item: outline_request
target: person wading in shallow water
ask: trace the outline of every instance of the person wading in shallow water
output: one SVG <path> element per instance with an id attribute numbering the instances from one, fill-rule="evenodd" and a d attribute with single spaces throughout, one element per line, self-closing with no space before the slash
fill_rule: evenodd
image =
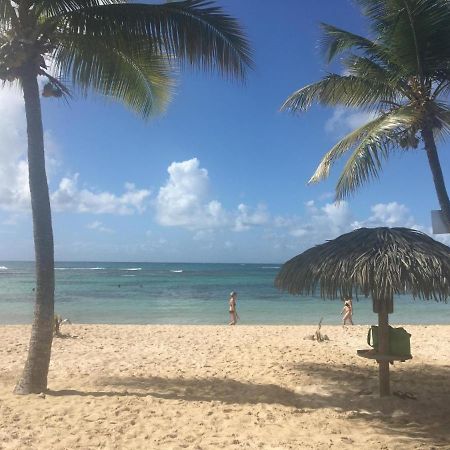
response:
<path id="1" fill-rule="evenodd" d="M 236 305 L 237 293 L 233 290 L 230 294 L 229 303 L 229 307 L 230 321 L 229 325 L 235 325 L 239 317 L 236 310 Z"/>

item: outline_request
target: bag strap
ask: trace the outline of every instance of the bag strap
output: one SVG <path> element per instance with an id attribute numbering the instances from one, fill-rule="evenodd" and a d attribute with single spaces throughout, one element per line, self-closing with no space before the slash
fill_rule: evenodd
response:
<path id="1" fill-rule="evenodd" d="M 372 327 L 370 327 L 368 331 L 367 338 L 367 343 L 368 345 L 373 347 L 373 345 L 369 342 L 371 341 Z M 373 339 L 372 340 L 373 342 Z"/>

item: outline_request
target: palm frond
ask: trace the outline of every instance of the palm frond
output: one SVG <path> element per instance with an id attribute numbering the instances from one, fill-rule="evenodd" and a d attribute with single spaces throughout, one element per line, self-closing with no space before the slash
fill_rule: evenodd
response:
<path id="1" fill-rule="evenodd" d="M 346 164 L 344 169 L 340 175 L 335 190 L 335 200 L 340 201 L 348 197 L 364 184 L 371 180 L 377 179 L 382 169 L 382 161 L 387 159 L 391 154 L 390 150 L 394 147 L 394 143 L 390 140 L 388 136 L 382 136 L 376 141 L 369 139 L 356 148 Z"/>
<path id="2" fill-rule="evenodd" d="M 390 58 L 410 76 L 419 76 L 422 80 L 448 66 L 448 60 L 450 56 L 450 3 L 446 0 L 376 0 L 372 1 L 363 0 L 359 3 L 368 4 L 364 12 L 370 20 L 381 44 L 389 50 Z"/>
<path id="3" fill-rule="evenodd" d="M 138 4 L 111 4 L 88 7 L 52 18 L 52 20 L 58 20 L 63 29 L 73 34 L 81 34 L 94 37 L 101 37 L 106 40 L 120 35 L 123 39 L 148 38 L 160 52 L 207 71 L 217 69 L 220 73 L 244 80 L 247 69 L 252 66 L 251 54 L 249 45 L 237 21 L 223 12 L 221 8 L 214 6 L 208 0 L 185 0 L 187 1 L 156 5 Z"/>
<path id="4" fill-rule="evenodd" d="M 389 65 L 385 66 L 367 57 L 351 54 L 343 61 L 343 65 L 346 67 L 348 74 L 362 79 L 366 78 L 391 87 L 392 91 L 397 93 L 398 98 L 403 95 L 408 98 L 412 97 L 411 91 L 408 85 L 404 82 L 404 78 L 402 73 L 402 69 L 396 66 Z"/>
<path id="5" fill-rule="evenodd" d="M 394 143 L 395 136 L 400 134 L 400 132 L 409 127 L 418 120 L 414 109 L 409 107 L 404 107 L 383 114 L 366 124 L 348 134 L 342 139 L 330 150 L 325 154 L 315 172 L 308 183 L 316 183 L 328 177 L 332 166 L 336 160 L 349 151 L 354 149 L 353 154 L 350 160 L 360 154 L 370 163 L 370 155 L 381 154 L 383 155 L 390 145 Z M 370 164 L 372 168 L 376 168 L 376 164 Z M 365 154 L 369 152 L 369 157 Z"/>
<path id="6" fill-rule="evenodd" d="M 369 39 L 325 23 L 321 23 L 322 34 L 320 42 L 320 47 L 325 56 L 327 62 L 330 62 L 337 56 L 348 51 L 352 51 L 359 50 L 377 60 L 383 60 L 385 55 L 382 47 Z"/>
<path id="7" fill-rule="evenodd" d="M 100 6 L 102 5 L 126 3 L 126 0 L 41 0 L 35 5 L 37 16 L 42 16 L 48 18 L 53 17 L 83 9 Z"/>
<path id="8" fill-rule="evenodd" d="M 17 20 L 15 9 L 12 5 L 10 0 L 0 0 L 0 31 L 10 28 L 10 24 Z"/>
<path id="9" fill-rule="evenodd" d="M 450 92 L 450 73 L 447 80 L 446 78 L 442 79 L 437 83 L 435 88 L 430 98 L 434 101 L 440 98 L 441 97 L 446 98 L 449 96 Z"/>
<path id="10" fill-rule="evenodd" d="M 171 74 L 173 69 L 166 57 L 153 52 L 147 41 L 139 40 L 129 41 L 117 40 L 104 40 L 97 37 L 72 35 L 66 33 L 58 37 L 59 45 L 54 54 L 55 65 L 60 77 L 69 79 L 85 94 L 91 89 L 108 97 L 121 101 L 144 117 L 148 117 L 153 114 L 164 110 L 171 96 L 174 83 Z"/>
<path id="11" fill-rule="evenodd" d="M 443 140 L 446 137 L 450 135 L 450 109 L 448 104 L 440 102 L 432 102 L 429 106 L 430 116 L 433 117 L 434 124 L 433 131 L 435 138 Z"/>
<path id="12" fill-rule="evenodd" d="M 388 17 L 389 5 L 393 6 L 395 2 L 388 0 L 355 0 L 360 6 L 362 10 L 364 16 L 368 17 L 373 29 L 378 32 L 384 26 L 386 21 L 386 17 Z"/>
<path id="13" fill-rule="evenodd" d="M 357 108 L 363 108 L 369 110 L 377 110 L 377 103 L 381 101 L 395 102 L 398 97 L 398 91 L 393 87 L 386 83 L 358 76 L 330 74 L 318 82 L 306 86 L 291 94 L 281 107 L 281 111 L 288 111 L 294 113 L 308 110 L 315 103 L 327 106 L 341 106 Z"/>
<path id="14" fill-rule="evenodd" d="M 392 153 L 393 149 L 399 147 L 402 139 L 405 139 L 405 134 L 411 129 L 415 129 L 419 128 L 421 116 L 416 109 L 409 107 L 404 107 L 385 114 L 375 127 L 358 142 L 346 164 L 338 180 L 335 191 L 337 201 L 343 200 L 349 196 L 365 183 L 373 179 L 377 179 L 382 168 L 382 161 L 387 159 Z M 403 148 L 408 148 L 408 144 L 405 140 Z"/>

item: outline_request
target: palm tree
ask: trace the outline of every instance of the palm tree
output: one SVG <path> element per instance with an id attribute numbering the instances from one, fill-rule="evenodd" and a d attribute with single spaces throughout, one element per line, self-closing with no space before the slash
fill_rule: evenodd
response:
<path id="1" fill-rule="evenodd" d="M 175 61 L 189 64 L 208 71 L 214 69 L 231 78 L 244 80 L 247 69 L 251 64 L 249 45 L 237 21 L 207 0 L 189 0 L 158 5 L 131 3 L 123 0 L 0 0 L 0 79 L 4 83 L 19 83 L 23 91 L 27 123 L 29 176 L 36 261 L 36 303 L 28 356 L 22 376 L 14 391 L 19 394 L 38 393 L 46 391 L 52 340 L 54 312 L 54 248 L 49 193 L 45 168 L 43 130 L 38 82 L 38 76 L 46 77 L 48 81 L 43 90 L 43 97 L 70 97 L 67 82 L 84 94 L 91 90 L 123 103 L 144 117 L 161 110 L 169 99 L 172 85 L 171 76 Z"/>
<path id="2" fill-rule="evenodd" d="M 357 0 L 370 23 L 374 39 L 366 38 L 323 23 L 323 46 L 328 62 L 341 55 L 344 68 L 343 75 L 332 73 L 317 82 L 306 86 L 296 91 L 286 100 L 281 109 L 293 112 L 305 111 L 314 103 L 330 106 L 341 106 L 360 109 L 372 113 L 373 119 L 344 137 L 326 153 L 309 182 L 314 183 L 327 178 L 334 162 L 346 153 L 350 154 L 336 185 L 336 201 L 346 198 L 364 183 L 379 176 L 383 159 L 387 159 L 395 150 L 405 151 L 416 149 L 422 141 L 427 155 L 439 202 L 445 220 L 450 227 L 450 203 L 438 157 L 436 142 L 450 132 L 450 112 L 448 98 L 450 91 L 450 3 L 446 0 Z"/>

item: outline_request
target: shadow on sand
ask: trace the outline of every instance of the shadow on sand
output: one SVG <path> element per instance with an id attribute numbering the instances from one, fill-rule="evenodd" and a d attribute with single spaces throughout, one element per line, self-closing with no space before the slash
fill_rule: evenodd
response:
<path id="1" fill-rule="evenodd" d="M 309 410 L 318 410 L 322 408 L 333 408 L 345 413 L 348 420 L 362 420 L 367 421 L 381 432 L 400 437 L 413 439 L 416 444 L 422 443 L 429 446 L 450 448 L 450 430 L 448 426 L 450 414 L 450 388 L 448 382 L 450 371 L 448 366 L 440 367 L 425 365 L 399 372 L 392 372 L 391 381 L 393 389 L 407 390 L 416 394 L 418 400 L 400 399 L 394 396 L 380 399 L 378 395 L 377 367 L 331 366 L 325 364 L 308 362 L 295 364 L 291 368 L 293 373 L 307 373 L 311 379 L 311 384 L 325 388 L 320 393 L 308 391 L 307 387 L 299 386 L 295 391 L 275 384 L 259 384 L 219 378 L 189 378 L 135 377 L 105 377 L 98 380 L 98 384 L 105 387 L 102 391 L 87 391 L 69 390 L 49 391 L 47 395 L 58 396 L 91 396 L 98 397 L 131 396 L 209 402 L 215 401 L 231 404 L 271 404 Z M 426 385 L 426 391 L 420 388 Z"/>
<path id="2" fill-rule="evenodd" d="M 78 335 L 73 335 L 66 333 L 67 334 L 58 333 L 60 334 L 55 334 L 53 338 L 54 340 L 61 339 L 78 339 Z"/>

